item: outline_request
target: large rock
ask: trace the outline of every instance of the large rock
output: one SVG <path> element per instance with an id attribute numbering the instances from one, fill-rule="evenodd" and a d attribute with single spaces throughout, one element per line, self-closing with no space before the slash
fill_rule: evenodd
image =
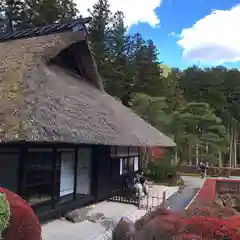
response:
<path id="1" fill-rule="evenodd" d="M 90 209 L 88 208 L 83 208 L 79 209 L 76 209 L 70 212 L 68 212 L 65 216 L 66 220 L 67 220 L 74 223 L 78 223 L 83 221 L 87 219 L 87 216 Z"/>
<path id="2" fill-rule="evenodd" d="M 113 232 L 113 236 L 112 239 L 115 240 L 130 240 L 134 239 L 135 233 L 135 226 L 133 222 L 129 219 L 125 217 L 123 217 L 119 222 Z"/>

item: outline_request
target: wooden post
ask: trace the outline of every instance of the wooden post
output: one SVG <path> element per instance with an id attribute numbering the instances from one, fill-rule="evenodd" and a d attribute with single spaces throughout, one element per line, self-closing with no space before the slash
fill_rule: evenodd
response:
<path id="1" fill-rule="evenodd" d="M 166 203 L 166 191 L 164 191 L 163 194 L 163 200 L 162 204 L 164 209 L 166 209 L 167 208 Z"/>
<path id="2" fill-rule="evenodd" d="M 141 203 L 141 200 L 140 191 L 138 188 L 137 192 L 138 190 L 137 199 L 138 197 L 137 201 L 138 199 L 138 209 L 140 209 L 141 205 L 140 207 Z"/>

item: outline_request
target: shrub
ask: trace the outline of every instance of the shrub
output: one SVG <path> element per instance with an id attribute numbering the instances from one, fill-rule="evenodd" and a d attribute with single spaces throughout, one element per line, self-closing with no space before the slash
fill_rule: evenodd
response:
<path id="1" fill-rule="evenodd" d="M 0 209 L 0 213 L 1 217 L 0 224 L 1 235 L 3 240 L 41 240 L 41 228 L 38 220 L 32 209 L 27 202 L 23 200 L 20 196 L 6 189 L 0 188 L 1 202 Z M 4 215 L 1 214 L 4 213 Z"/>
<path id="2" fill-rule="evenodd" d="M 135 239 L 142 240 L 148 239 L 149 240 L 170 240 L 174 239 L 183 240 L 190 240 L 194 239 L 205 240 L 221 240 L 225 239 L 234 240 L 240 240 L 240 235 L 236 228 L 238 225 L 236 220 L 233 226 L 234 219 L 220 219 L 215 217 L 197 216 L 186 216 L 183 214 L 170 212 L 165 210 L 158 209 L 144 217 L 135 223 L 135 233 L 127 236 L 129 238 L 113 238 L 113 240 L 131 240 Z"/>
<path id="3" fill-rule="evenodd" d="M 177 170 L 176 166 L 171 165 L 170 161 L 167 159 L 165 160 L 159 161 L 149 164 L 148 169 L 149 170 L 148 177 L 154 180 L 155 181 L 159 182 L 172 179 L 176 177 L 177 171 Z"/>

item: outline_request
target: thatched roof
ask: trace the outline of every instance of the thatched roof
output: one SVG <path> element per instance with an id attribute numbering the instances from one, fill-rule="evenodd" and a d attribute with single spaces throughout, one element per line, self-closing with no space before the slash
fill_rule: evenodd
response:
<path id="1" fill-rule="evenodd" d="M 84 29 L 73 33 L 72 28 L 64 31 L 59 31 L 48 35 L 40 34 L 26 38 L 20 33 L 17 35 L 19 39 L 14 39 L 14 36 L 3 39 L 0 43 L 0 136 L 1 142 L 18 141 L 48 141 L 96 144 L 134 146 L 175 146 L 174 142 L 163 134 L 151 126 L 126 107 L 105 92 L 103 91 L 100 77 L 97 72 L 95 62 L 88 47 L 86 36 Z M 74 46 L 72 59 L 82 58 L 76 62 L 78 67 L 82 64 L 85 79 L 74 73 L 60 67 L 50 61 L 65 49 L 69 49 Z"/>

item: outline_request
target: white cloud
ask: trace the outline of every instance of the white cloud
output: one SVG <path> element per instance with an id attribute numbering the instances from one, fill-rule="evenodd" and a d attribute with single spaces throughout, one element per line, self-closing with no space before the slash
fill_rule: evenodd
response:
<path id="1" fill-rule="evenodd" d="M 148 23 L 152 26 L 155 27 L 159 25 L 160 21 L 154 10 L 161 5 L 161 0 L 109 0 L 110 5 L 113 12 L 115 12 L 119 10 L 123 12 L 125 17 L 125 24 L 129 27 L 140 22 Z M 89 14 L 87 10 L 87 9 L 91 9 L 94 4 L 97 0 L 76 0 L 77 5 L 80 12 L 83 16 L 88 16 Z"/>
<path id="2" fill-rule="evenodd" d="M 181 39 L 177 42 L 183 49 L 183 55 L 184 59 L 188 60 L 201 61 L 207 63 L 211 63 L 220 64 L 226 62 L 235 62 L 240 60 L 240 30 L 239 26 L 240 20 L 240 5 L 238 5 L 229 10 L 214 10 L 211 14 L 206 16 L 202 19 L 198 21 L 190 28 L 183 29 L 180 36 Z"/>

